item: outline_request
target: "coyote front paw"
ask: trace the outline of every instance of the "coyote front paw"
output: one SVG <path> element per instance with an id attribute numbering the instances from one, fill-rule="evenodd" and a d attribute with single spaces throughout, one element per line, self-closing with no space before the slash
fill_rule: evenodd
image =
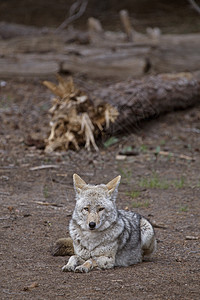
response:
<path id="1" fill-rule="evenodd" d="M 79 265 L 81 266 L 77 266 L 75 269 L 75 272 L 82 273 L 88 273 L 89 272 L 89 268 L 83 265 Z"/>
<path id="2" fill-rule="evenodd" d="M 62 267 L 62 271 L 67 272 L 74 272 L 76 268 L 76 265 L 69 265 L 67 264 Z"/>
<path id="3" fill-rule="evenodd" d="M 77 266 L 82 264 L 83 262 L 84 264 L 84 260 L 79 257 L 80 256 L 74 255 L 72 256 L 71 256 L 67 264 L 62 267 L 62 271 L 70 272 L 74 272 Z"/>
<path id="4" fill-rule="evenodd" d="M 92 259 L 90 259 L 84 262 L 84 263 L 80 265 L 75 268 L 75 272 L 86 273 L 93 269 L 93 268 L 97 266 L 96 261 Z"/>

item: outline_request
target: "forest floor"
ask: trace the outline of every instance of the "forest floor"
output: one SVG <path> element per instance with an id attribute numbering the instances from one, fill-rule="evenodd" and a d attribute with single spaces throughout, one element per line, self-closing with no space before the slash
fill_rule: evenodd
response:
<path id="1" fill-rule="evenodd" d="M 1 82 L 0 123 L 0 273 L 0 299 L 107 299 L 186 299 L 190 300 L 199 299 L 200 289 L 199 241 L 200 185 L 200 106 L 183 111 L 172 112 L 141 124 L 128 136 L 118 136 L 115 143 L 109 147 L 103 141 L 99 143 L 100 152 L 88 152 L 83 149 L 78 152 L 71 151 L 59 153 L 45 154 L 43 150 L 25 145 L 28 135 L 47 137 L 50 129 L 48 111 L 51 105 L 51 93 L 37 80 L 9 80 Z M 154 224 L 158 243 L 157 251 L 150 261 L 124 268 L 117 268 L 105 271 L 95 270 L 87 274 L 69 273 L 62 272 L 61 268 L 67 261 L 68 257 L 53 257 L 50 252 L 50 248 L 57 239 L 68 235 L 68 226 L 75 203 L 72 181 L 73 172 L 79 174 L 86 182 L 95 184 L 106 183 L 118 175 L 122 176 L 117 203 L 119 208 L 133 210 L 145 216 Z M 136 151 L 136 156 L 128 156 L 121 160 L 118 154 L 128 149 Z M 54 165 L 50 168 L 32 169 L 44 165 Z M 90 83 L 95 88 L 96 83 Z"/>

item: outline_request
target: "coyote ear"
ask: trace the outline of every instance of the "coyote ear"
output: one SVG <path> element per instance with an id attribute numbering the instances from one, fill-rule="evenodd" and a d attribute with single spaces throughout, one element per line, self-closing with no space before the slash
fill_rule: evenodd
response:
<path id="1" fill-rule="evenodd" d="M 120 174 L 119 176 L 118 176 L 112 180 L 106 185 L 108 189 L 108 191 L 111 196 L 112 200 L 115 200 L 117 195 L 118 189 L 118 188 L 121 178 Z"/>
<path id="2" fill-rule="evenodd" d="M 86 182 L 82 179 L 81 178 L 81 177 L 76 174 L 74 174 L 73 177 L 73 182 L 75 191 L 79 193 L 86 184 Z"/>

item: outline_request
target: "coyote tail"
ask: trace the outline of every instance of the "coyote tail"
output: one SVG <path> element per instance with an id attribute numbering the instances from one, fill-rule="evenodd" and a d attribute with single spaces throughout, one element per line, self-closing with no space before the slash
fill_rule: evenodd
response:
<path id="1" fill-rule="evenodd" d="M 75 254 L 74 251 L 73 242 L 71 238 L 70 237 L 68 238 L 62 238 L 58 239 L 54 245 L 52 246 L 51 250 L 51 254 L 54 256 L 71 256 Z"/>

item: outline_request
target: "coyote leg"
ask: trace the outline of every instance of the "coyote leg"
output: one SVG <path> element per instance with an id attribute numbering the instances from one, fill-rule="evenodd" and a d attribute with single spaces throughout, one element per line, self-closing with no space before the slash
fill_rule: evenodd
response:
<path id="1" fill-rule="evenodd" d="M 101 256 L 97 258 L 96 261 L 99 268 L 104 269 L 110 269 L 114 267 L 115 263 L 115 259 L 113 257 Z"/>
<path id="2" fill-rule="evenodd" d="M 93 269 L 93 268 L 97 266 L 97 264 L 95 260 L 91 259 L 88 260 L 83 263 L 83 264 L 76 267 L 75 272 L 79 272 L 83 273 L 84 272 L 86 273 Z"/>
<path id="3" fill-rule="evenodd" d="M 141 247 L 143 252 L 143 256 L 145 255 L 149 256 L 150 255 L 154 252 L 155 252 L 156 248 L 156 240 L 154 231 L 152 226 L 149 221 L 144 218 L 141 218 L 140 224 L 141 228 Z"/>
<path id="4" fill-rule="evenodd" d="M 75 271 L 76 267 L 84 263 L 85 262 L 82 258 L 77 255 L 72 255 L 74 256 L 71 256 L 67 264 L 62 267 L 62 271 Z"/>

